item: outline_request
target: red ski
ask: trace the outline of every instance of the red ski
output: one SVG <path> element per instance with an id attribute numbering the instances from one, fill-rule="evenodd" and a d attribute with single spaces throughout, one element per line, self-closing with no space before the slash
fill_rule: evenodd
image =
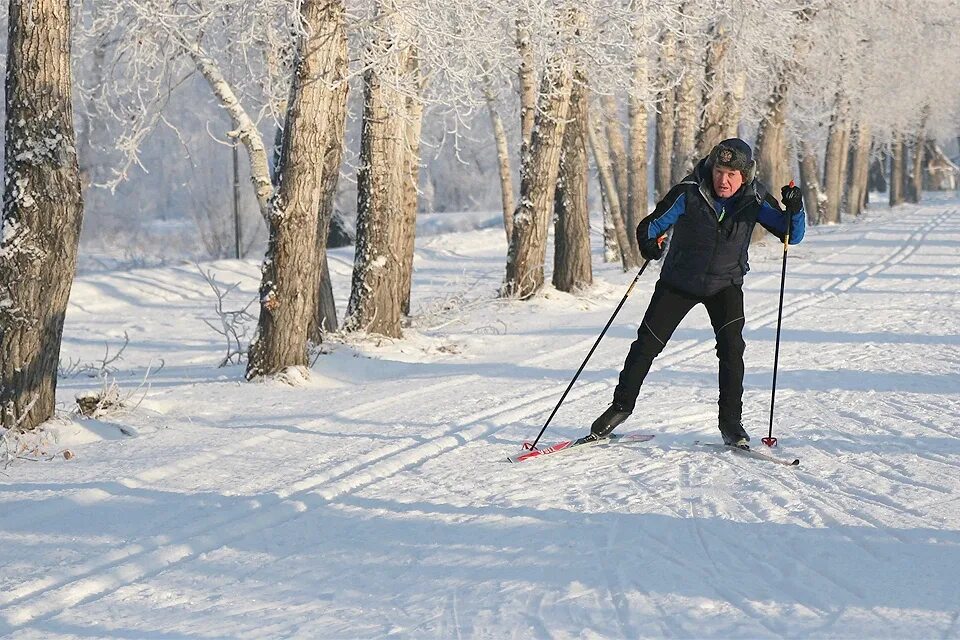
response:
<path id="1" fill-rule="evenodd" d="M 583 446 L 604 445 L 617 443 L 644 442 L 653 439 L 655 435 L 636 432 L 630 432 L 622 434 L 613 434 L 605 438 L 596 440 L 583 438 L 572 440 L 561 441 L 544 448 L 530 449 L 531 443 L 527 442 L 523 443 L 523 450 L 519 453 L 508 457 L 507 461 L 512 463 L 521 462 L 535 458 L 560 452 Z"/>

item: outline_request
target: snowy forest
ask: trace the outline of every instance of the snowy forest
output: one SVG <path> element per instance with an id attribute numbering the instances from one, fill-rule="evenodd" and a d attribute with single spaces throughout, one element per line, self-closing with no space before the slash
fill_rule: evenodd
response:
<path id="1" fill-rule="evenodd" d="M 0 637 L 35 637 L 960 637 L 959 557 L 960 315 L 960 4 L 952 0 L 577 0 L 10 0 L 0 26 L 5 82 L 4 194 L 0 246 L 0 535 L 11 541 L 0 562 Z M 594 357 L 595 337 L 618 302 L 652 293 L 659 266 L 644 258 L 635 229 L 661 199 L 726 138 L 742 138 L 753 148 L 757 177 L 777 199 L 784 184 L 800 186 L 808 234 L 791 255 L 758 225 L 752 239 L 747 290 L 745 420 L 766 434 L 771 365 L 784 367 L 778 417 L 801 471 L 758 471 L 756 461 L 690 450 L 716 433 L 714 334 L 704 316 L 690 316 L 655 363 L 665 397 L 634 412 L 638 442 L 503 471 L 502 462 L 550 421 L 574 387 L 546 442 L 581 436 L 609 397 L 646 301 L 631 303 Z M 742 542 L 763 544 L 758 559 L 719 560 Z M 570 380 L 585 354 L 592 361 L 576 388 Z M 623 546 L 642 550 L 620 561 Z"/>

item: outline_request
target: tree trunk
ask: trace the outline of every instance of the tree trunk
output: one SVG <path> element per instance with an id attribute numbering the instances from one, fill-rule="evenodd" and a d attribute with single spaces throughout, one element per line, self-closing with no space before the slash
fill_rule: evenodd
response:
<path id="1" fill-rule="evenodd" d="M 5 184 L 0 241 L 0 427 L 30 430 L 54 416 L 56 384 L 64 318 L 74 274 L 83 209 L 72 106 L 70 3 L 66 0 L 36 0 L 28 3 L 11 0 L 8 9 L 8 50 L 6 80 Z"/>
<path id="2" fill-rule="evenodd" d="M 622 266 L 625 271 L 635 267 L 638 263 L 638 253 L 634 255 L 633 244 L 629 242 L 618 191 L 610 162 L 610 155 L 604 144 L 604 140 L 601 134 L 602 123 L 596 118 L 593 125 L 587 128 L 588 138 L 598 172 L 601 188 L 601 195 L 604 201 L 605 209 L 609 215 L 609 221 L 612 225 L 617 243 Z"/>
<path id="3" fill-rule="evenodd" d="M 588 90 L 585 76 L 579 70 L 575 73 L 570 102 L 570 107 L 565 128 L 555 200 L 555 243 L 553 284 L 557 289 L 569 292 L 592 285 L 592 274 L 589 229 L 588 190 L 588 162 L 585 145 L 586 129 L 588 125 Z"/>
<path id="4" fill-rule="evenodd" d="M 680 84 L 676 90 L 676 115 L 671 173 L 671 181 L 674 185 L 684 179 L 693 169 L 697 161 L 696 153 L 697 116 L 700 103 L 700 97 L 697 92 L 696 68 L 689 65 L 684 69 Z M 685 49 L 684 59 L 691 59 L 694 54 L 693 47 L 688 45 Z"/>
<path id="5" fill-rule="evenodd" d="M 902 204 L 905 200 L 903 192 L 904 180 L 904 148 L 903 137 L 901 133 L 895 131 L 891 148 L 891 161 L 889 196 L 889 206 L 896 206 Z"/>
<path id="6" fill-rule="evenodd" d="M 912 141 L 908 141 L 906 134 L 903 134 L 902 141 L 903 148 L 902 155 L 902 177 L 901 194 L 904 201 L 910 201 L 911 196 L 910 192 L 912 188 L 911 172 L 909 164 L 912 156 Z"/>
<path id="7" fill-rule="evenodd" d="M 857 128 L 853 151 L 853 157 L 850 175 L 850 185 L 848 195 L 848 205 L 850 213 L 855 216 L 859 216 L 865 208 L 868 190 L 867 185 L 870 160 L 871 138 L 869 125 L 861 122 Z"/>
<path id="8" fill-rule="evenodd" d="M 924 154 L 926 145 L 924 128 L 926 123 L 924 123 L 915 138 L 912 160 L 912 170 L 910 176 L 911 182 L 909 192 L 909 201 L 912 203 L 919 203 L 922 197 L 924 162 Z"/>
<path id="9" fill-rule="evenodd" d="M 841 220 L 841 207 L 845 182 L 844 170 L 848 153 L 847 136 L 848 128 L 846 99 L 838 93 L 835 100 L 835 105 L 829 128 L 824 163 L 824 181 L 826 197 L 825 222 L 829 224 L 838 224 Z"/>
<path id="10" fill-rule="evenodd" d="M 401 310 L 405 315 L 409 315 L 412 284 L 413 264 L 415 248 L 415 236 L 420 166 L 420 142 L 422 125 L 423 103 L 420 97 L 422 89 L 418 52 L 415 47 L 410 50 L 408 59 L 407 78 L 412 90 L 406 97 L 404 117 L 406 126 L 405 135 L 404 159 L 405 163 L 403 247 L 401 277 L 402 281 L 401 298 Z"/>
<path id="11" fill-rule="evenodd" d="M 619 109 L 616 98 L 612 95 L 607 94 L 600 97 L 602 119 L 600 120 L 603 124 L 614 182 L 621 202 L 626 203 L 628 189 L 627 158 L 626 145 L 621 128 Z"/>
<path id="12" fill-rule="evenodd" d="M 256 339 L 251 343 L 246 375 L 248 379 L 277 373 L 289 367 L 306 366 L 309 326 L 315 315 L 319 265 L 317 241 L 328 137 L 337 127 L 329 116 L 335 92 L 330 89 L 337 77 L 341 53 L 340 40 L 336 35 L 344 11 L 342 0 L 303 0 L 300 11 L 305 31 L 298 37 L 289 101 L 285 119 L 283 141 L 277 173 L 277 189 L 271 201 L 268 219 L 269 236 L 260 289 L 261 306 Z"/>
<path id="13" fill-rule="evenodd" d="M 776 196 L 775 186 L 785 184 L 789 181 L 789 161 L 787 156 L 786 119 L 786 113 L 788 86 L 783 80 L 774 90 L 767 102 L 766 112 L 761 121 L 758 132 L 756 146 L 756 152 L 758 167 L 758 177 L 770 188 L 772 193 Z"/>
<path id="14" fill-rule="evenodd" d="M 630 153 L 628 163 L 629 188 L 627 206 L 627 223 L 633 236 L 640 221 L 646 216 L 648 207 L 648 117 L 647 106 L 641 97 L 645 91 L 648 80 L 647 60 L 642 52 L 636 56 L 633 79 L 633 89 L 629 97 L 629 108 L 628 112 Z"/>
<path id="15" fill-rule="evenodd" d="M 867 195 L 871 191 L 886 192 L 888 188 L 887 184 L 886 167 L 888 155 L 887 151 L 880 145 L 876 145 L 871 154 L 870 168 L 868 172 Z"/>
<path id="16" fill-rule="evenodd" d="M 494 96 L 489 84 L 489 78 L 484 78 L 484 94 L 494 134 L 497 150 L 499 176 L 501 185 L 501 196 L 504 227 L 508 244 L 512 235 L 514 204 L 512 176 L 510 162 L 508 140 L 502 120 L 497 110 Z"/>
<path id="17" fill-rule="evenodd" d="M 730 43 L 726 27 L 722 21 L 712 24 L 709 36 L 704 71 L 704 85 L 702 90 L 701 103 L 703 112 L 700 125 L 697 130 L 696 141 L 697 157 L 705 157 L 721 141 L 726 138 L 725 134 L 729 128 L 728 120 L 734 119 L 734 115 L 728 112 L 728 99 L 730 95 L 725 89 L 726 77 L 724 66 L 724 58 Z"/>
<path id="18" fill-rule="evenodd" d="M 537 93 L 534 52 L 528 27 L 522 22 L 529 18 L 523 10 L 518 23 L 516 44 L 520 59 L 518 75 L 520 90 L 521 144 L 522 149 L 521 156 L 529 146 L 535 122 L 537 101 Z"/>
<path id="19" fill-rule="evenodd" d="M 347 72 L 348 54 L 344 20 L 343 4 L 331 4 L 332 13 L 330 37 L 336 40 L 332 73 L 332 92 L 328 114 L 329 123 L 326 137 L 321 196 L 316 243 L 316 252 L 319 262 L 317 273 L 317 300 L 309 331 L 310 340 L 316 344 L 322 343 L 324 332 L 337 330 L 338 326 L 336 308 L 329 271 L 327 252 L 331 224 L 334 214 L 334 204 L 342 159 L 346 122 L 348 89 Z"/>
<path id="20" fill-rule="evenodd" d="M 672 87 L 660 92 L 658 96 L 658 107 L 656 116 L 655 135 L 655 199 L 658 201 L 664 197 L 673 185 L 671 171 L 675 123 L 675 91 Z M 668 31 L 661 39 L 660 69 L 669 69 L 672 65 L 676 55 L 675 48 L 675 40 L 673 34 Z M 662 73 L 660 83 L 667 83 L 671 80 Z"/>
<path id="21" fill-rule="evenodd" d="M 568 113 L 573 80 L 571 46 L 568 42 L 560 53 L 554 54 L 545 66 L 540 94 L 540 102 L 529 146 L 529 153 L 524 154 L 521 169 L 520 200 L 514 219 L 514 226 L 507 258 L 505 281 L 501 291 L 502 296 L 526 299 L 534 295 L 544 284 L 544 265 L 549 222 L 554 208 L 554 198 L 566 118 Z M 574 28 L 578 19 L 574 10 L 569 10 L 563 20 L 570 21 L 564 28 Z"/>
<path id="22" fill-rule="evenodd" d="M 756 142 L 756 155 L 759 179 L 768 186 L 772 195 L 777 198 L 779 194 L 778 186 L 789 183 L 789 163 L 786 130 L 786 110 L 789 84 L 785 78 L 781 79 L 768 100 L 765 114 L 761 119 Z M 766 232 L 758 224 L 750 241 L 755 241 L 766 238 Z"/>
<path id="23" fill-rule="evenodd" d="M 384 11 L 381 24 L 385 31 L 371 46 L 372 64 L 364 74 L 364 100 L 360 160 L 357 175 L 358 193 L 356 250 L 350 298 L 345 325 L 349 331 L 366 331 L 391 337 L 401 337 L 402 298 L 405 288 L 402 268 L 404 263 L 406 210 L 409 197 L 407 187 L 410 180 L 408 150 L 408 126 L 403 116 L 408 108 L 405 95 L 400 89 L 408 64 L 409 47 L 400 47 L 395 44 L 409 40 L 397 11 Z"/>
<path id="24" fill-rule="evenodd" d="M 206 80 L 220 104 L 227 112 L 235 128 L 229 135 L 240 140 L 247 151 L 255 194 L 261 214 L 266 220 L 270 214 L 270 198 L 274 194 L 266 148 L 261 134 L 255 122 L 244 109 L 216 61 L 207 55 L 194 43 L 180 43 L 191 57 L 197 69 Z"/>
<path id="25" fill-rule="evenodd" d="M 819 179 L 819 171 L 816 151 L 809 143 L 802 139 L 799 142 L 799 159 L 800 180 L 803 196 L 804 206 L 809 224 L 814 225 L 821 224 L 825 217 L 824 205 Z"/>
<path id="26" fill-rule="evenodd" d="M 622 257 L 613 218 L 609 209 L 609 203 L 605 197 L 602 197 L 602 205 L 603 213 L 602 217 L 603 227 L 603 261 L 606 263 L 622 262 Z"/>
<path id="27" fill-rule="evenodd" d="M 603 95 L 601 100 L 606 136 L 609 164 L 613 176 L 621 218 L 625 227 L 629 227 L 629 214 L 627 207 L 629 200 L 629 183 L 628 160 L 625 140 L 621 128 L 619 110 L 616 99 L 611 95 Z M 627 233 L 631 255 L 639 255 L 639 248 L 635 237 L 631 233 Z"/>
<path id="28" fill-rule="evenodd" d="M 739 72 L 736 76 L 731 89 L 725 93 L 724 103 L 725 102 L 723 123 L 725 124 L 721 135 L 722 139 L 726 139 L 739 137 L 739 127 L 746 95 L 746 87 L 747 77 L 745 72 Z"/>

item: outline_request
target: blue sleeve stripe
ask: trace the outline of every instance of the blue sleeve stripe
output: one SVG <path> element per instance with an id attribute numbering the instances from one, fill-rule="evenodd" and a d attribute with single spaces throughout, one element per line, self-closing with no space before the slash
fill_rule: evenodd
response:
<path id="1" fill-rule="evenodd" d="M 783 213 L 774 207 L 767 201 L 763 201 L 758 216 L 757 221 L 765 227 L 774 231 L 781 236 L 786 232 L 786 226 L 785 217 Z"/>
<path id="2" fill-rule="evenodd" d="M 684 213 L 685 207 L 685 193 L 680 193 L 673 205 L 663 214 L 651 222 L 648 227 L 647 239 L 655 238 L 660 236 L 676 223 L 680 216 Z"/>
<path id="3" fill-rule="evenodd" d="M 789 244 L 796 244 L 800 243 L 804 236 L 805 232 L 805 223 L 806 215 L 804 209 L 801 207 L 800 211 L 793 215 L 791 221 L 791 229 L 789 241 Z"/>
<path id="4" fill-rule="evenodd" d="M 759 213 L 757 221 L 765 227 L 775 232 L 782 238 L 786 230 L 786 215 L 782 213 L 764 200 Z M 805 235 L 805 222 L 806 214 L 803 208 L 790 218 L 790 233 L 789 244 L 799 244 Z"/>

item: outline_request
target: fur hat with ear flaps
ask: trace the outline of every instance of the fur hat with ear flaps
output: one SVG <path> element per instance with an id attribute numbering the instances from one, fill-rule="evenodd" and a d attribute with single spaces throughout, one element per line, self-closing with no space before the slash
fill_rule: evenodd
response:
<path id="1" fill-rule="evenodd" d="M 753 158 L 752 150 L 748 144 L 739 138 L 731 138 L 718 143 L 710 153 L 707 160 L 707 164 L 711 170 L 715 165 L 740 171 L 746 184 L 752 183 L 756 175 L 756 162 Z"/>

